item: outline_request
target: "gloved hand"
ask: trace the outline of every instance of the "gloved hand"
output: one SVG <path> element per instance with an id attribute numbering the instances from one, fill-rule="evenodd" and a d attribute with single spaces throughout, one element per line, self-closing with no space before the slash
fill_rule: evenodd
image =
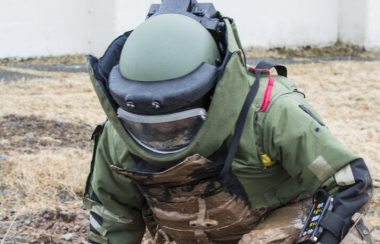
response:
<path id="1" fill-rule="evenodd" d="M 326 230 L 324 230 L 321 235 L 318 241 L 318 243 L 325 244 L 338 244 L 339 242 L 338 238 L 336 238 L 333 234 Z"/>

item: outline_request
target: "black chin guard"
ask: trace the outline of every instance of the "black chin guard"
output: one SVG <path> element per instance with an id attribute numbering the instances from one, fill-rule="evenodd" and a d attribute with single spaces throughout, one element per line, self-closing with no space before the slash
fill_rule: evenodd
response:
<path id="1" fill-rule="evenodd" d="M 129 112 L 137 114 L 161 114 L 170 113 L 179 109 L 191 106 L 201 99 L 216 85 L 218 73 L 218 68 L 207 63 L 203 63 L 189 74 L 175 79 L 147 82 L 148 81 L 139 81 L 127 79 L 121 75 L 118 65 L 114 66 L 109 77 L 109 91 L 116 102 L 120 107 Z"/>

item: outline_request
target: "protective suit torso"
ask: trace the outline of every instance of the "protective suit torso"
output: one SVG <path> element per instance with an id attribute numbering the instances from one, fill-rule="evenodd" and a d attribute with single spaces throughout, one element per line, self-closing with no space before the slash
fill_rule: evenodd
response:
<path id="1" fill-rule="evenodd" d="M 196 240 L 206 243 L 219 240 L 237 240 L 271 210 L 282 205 L 308 197 L 322 184 L 328 185 L 333 183 L 333 174 L 355 158 L 329 131 L 322 123 L 317 114 L 311 113 L 311 109 L 304 99 L 302 93 L 298 92 L 293 83 L 284 77 L 277 76 L 273 87 L 270 105 L 265 112 L 261 111 L 261 107 L 268 81 L 268 77 L 263 77 L 260 82 L 261 87 L 249 113 L 237 154 L 232 165 L 232 170 L 235 180 L 231 179 L 229 183 L 235 184 L 223 192 L 220 182 L 216 180 L 220 167 L 217 171 L 210 170 L 207 166 L 199 171 L 197 167 L 184 164 L 186 161 L 165 171 L 163 165 L 152 171 L 159 171 L 158 175 L 167 175 L 164 182 L 156 181 L 151 169 L 150 173 L 139 167 L 135 157 L 130 154 L 125 143 L 115 129 L 112 123 L 107 122 L 97 146 L 98 153 L 108 155 L 108 160 L 104 166 L 113 168 L 111 175 L 119 174 L 128 176 L 126 194 L 139 195 L 140 202 L 144 194 L 157 221 L 161 223 L 169 236 L 180 243 L 192 243 Z M 192 189 L 189 177 L 194 176 L 204 177 L 207 171 L 209 173 L 198 189 Z M 109 179 L 105 178 L 92 186 L 98 189 L 107 189 L 108 181 L 124 176 L 114 176 Z M 225 212 L 215 211 L 227 204 L 227 198 L 232 206 L 223 210 L 227 211 L 233 210 L 231 215 L 233 219 L 228 218 Z M 293 150 L 297 157 L 291 158 L 288 150 Z M 238 223 L 229 227 L 232 231 L 228 232 L 226 227 L 234 221 Z M 263 162 L 263 155 L 267 156 L 271 163 Z M 300 105 L 308 107 L 308 113 L 301 109 Z M 304 128 L 301 135 L 297 134 L 300 127 Z M 125 186 L 119 185 L 118 188 L 121 192 Z M 276 149 L 274 143 L 282 143 Z M 213 202 L 213 198 L 225 200 Z M 99 164 L 95 156 L 95 167 Z M 324 145 L 319 143 L 322 136 Z M 210 198 L 203 196 L 209 192 Z M 137 181 L 137 189 L 133 181 Z M 150 188 L 151 183 L 156 187 Z M 172 200 L 178 204 L 173 204 Z M 207 235 L 203 233 L 212 233 Z"/>
<path id="2" fill-rule="evenodd" d="M 334 175 L 359 157 L 350 152 L 329 130 L 319 116 L 310 106 L 292 82 L 284 76 L 265 74 L 259 80 L 259 88 L 256 96 L 248 111 L 243 130 L 229 173 L 221 177 L 225 154 L 230 145 L 234 128 L 245 99 L 255 78 L 254 72 L 248 73 L 239 39 L 233 21 L 224 18 L 228 46 L 223 66 L 223 71 L 214 90 L 207 118 L 192 143 L 183 150 L 172 155 L 159 155 L 150 153 L 135 143 L 125 130 L 116 112 L 117 107 L 108 92 L 107 78 L 112 67 L 118 64 L 117 58 L 110 55 L 120 54 L 122 45 L 128 37 L 129 32 L 116 39 L 102 59 L 89 58 L 89 71 L 93 85 L 108 119 L 104 125 L 98 127 L 93 136 L 95 144 L 91 170 L 86 187 L 85 202 L 91 209 L 91 230 L 89 238 L 94 243 L 140 243 L 146 226 L 153 233 L 163 231 L 162 235 L 179 243 L 237 243 L 240 238 L 254 228 L 265 216 L 278 207 L 310 197 L 321 185 L 332 193 L 339 189 Z M 349 175 L 344 175 L 341 181 L 346 182 L 354 179 Z"/>

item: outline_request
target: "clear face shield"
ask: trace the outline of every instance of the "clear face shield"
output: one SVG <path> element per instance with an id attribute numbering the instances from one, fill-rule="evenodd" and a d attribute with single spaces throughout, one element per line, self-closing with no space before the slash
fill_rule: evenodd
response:
<path id="1" fill-rule="evenodd" d="M 117 111 L 118 116 L 124 127 L 134 140 L 143 147 L 151 151 L 161 154 L 168 154 L 178 152 L 186 148 L 191 142 L 201 127 L 207 116 L 206 110 L 202 108 L 197 108 L 175 113 L 162 115 L 140 115 L 131 113 L 119 108 Z"/>

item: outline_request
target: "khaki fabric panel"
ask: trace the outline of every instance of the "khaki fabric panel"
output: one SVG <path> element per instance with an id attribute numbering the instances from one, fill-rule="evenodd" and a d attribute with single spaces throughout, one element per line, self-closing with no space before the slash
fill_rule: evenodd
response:
<path id="1" fill-rule="evenodd" d="M 347 166 L 337 172 L 334 176 L 336 183 L 340 186 L 346 186 L 351 185 L 355 183 L 355 179 L 350 165 L 347 165 Z"/>
<path id="2" fill-rule="evenodd" d="M 317 176 L 318 179 L 322 182 L 323 182 L 329 178 L 330 178 L 331 175 L 335 173 L 334 169 L 332 167 L 323 157 L 324 156 L 318 156 L 317 158 L 308 165 L 308 167 L 313 174 Z"/>

